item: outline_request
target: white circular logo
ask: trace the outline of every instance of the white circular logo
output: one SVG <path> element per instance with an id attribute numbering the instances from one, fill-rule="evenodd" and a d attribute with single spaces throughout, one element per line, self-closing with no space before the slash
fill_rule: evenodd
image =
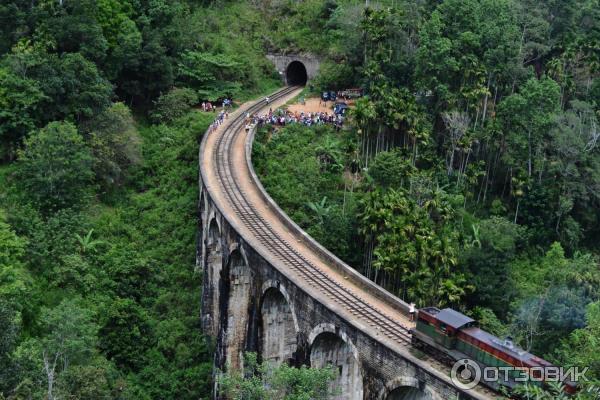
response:
<path id="1" fill-rule="evenodd" d="M 481 370 L 479 366 L 475 361 L 468 359 L 461 359 L 454 363 L 451 372 L 451 379 L 454 385 L 464 390 L 469 390 L 477 386 L 481 379 Z"/>

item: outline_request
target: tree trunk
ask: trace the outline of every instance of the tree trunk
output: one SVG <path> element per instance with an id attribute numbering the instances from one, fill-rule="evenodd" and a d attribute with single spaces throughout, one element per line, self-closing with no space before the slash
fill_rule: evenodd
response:
<path id="1" fill-rule="evenodd" d="M 491 85 L 491 73 L 488 77 L 488 79 L 485 97 L 484 100 L 483 109 L 483 113 L 482 117 L 481 126 L 483 127 L 485 123 L 487 111 L 488 102 L 490 83 Z"/>
<path id="2" fill-rule="evenodd" d="M 531 136 L 531 132 L 532 131 L 528 130 L 528 177 L 531 178 L 532 172 L 532 151 Z"/>
<path id="3" fill-rule="evenodd" d="M 452 148 L 450 158 L 448 165 L 448 169 L 447 174 L 450 176 L 453 170 L 453 166 L 455 154 L 455 148 L 453 145 Z"/>

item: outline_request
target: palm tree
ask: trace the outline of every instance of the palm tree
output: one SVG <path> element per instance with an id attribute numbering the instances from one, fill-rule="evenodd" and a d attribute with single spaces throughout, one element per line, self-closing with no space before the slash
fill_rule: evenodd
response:
<path id="1" fill-rule="evenodd" d="M 360 148 L 365 161 L 365 166 L 368 166 L 369 156 L 369 150 L 370 146 L 369 142 L 369 138 L 371 127 L 376 120 L 377 116 L 375 104 L 366 96 L 356 101 L 354 108 L 350 110 L 350 115 L 354 120 L 358 128 L 361 143 Z"/>

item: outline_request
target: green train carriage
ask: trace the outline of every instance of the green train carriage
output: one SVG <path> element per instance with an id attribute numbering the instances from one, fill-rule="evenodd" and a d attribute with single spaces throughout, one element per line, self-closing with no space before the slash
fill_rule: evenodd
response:
<path id="1" fill-rule="evenodd" d="M 415 329 L 411 330 L 413 344 L 449 364 L 464 359 L 470 359 L 477 363 L 482 370 L 486 367 L 496 367 L 502 372 L 498 374 L 498 381 L 482 382 L 496 391 L 502 386 L 513 388 L 522 383 L 516 379 L 528 379 L 528 383 L 543 387 L 544 383 L 541 371 L 545 368 L 552 367 L 550 363 L 516 346 L 510 338 L 501 339 L 479 328 L 475 320 L 455 310 L 448 308 L 441 310 L 434 307 L 428 307 L 419 310 Z M 576 385 L 569 381 L 563 381 L 566 393 L 574 393 L 577 389 Z"/>

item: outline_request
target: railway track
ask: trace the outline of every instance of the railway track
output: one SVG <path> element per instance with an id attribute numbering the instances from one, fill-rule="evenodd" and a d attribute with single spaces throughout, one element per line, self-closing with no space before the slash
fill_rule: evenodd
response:
<path id="1" fill-rule="evenodd" d="M 370 336 L 414 358 L 413 362 L 426 364 L 425 368 L 440 379 L 448 381 L 450 367 L 425 354 L 412 355 L 411 335 L 408 327 L 403 322 L 408 322 L 407 312 L 398 306 L 378 301 L 369 290 L 352 284 L 352 280 L 346 280 L 346 272 L 342 274 L 329 266 L 332 261 L 319 251 L 293 242 L 302 242 L 303 232 L 286 224 L 284 215 L 271 200 L 255 193 L 262 193 L 262 187 L 245 156 L 249 149 L 244 146 L 244 151 L 239 145 L 247 140 L 244 131 L 246 113 L 255 114 L 271 106 L 260 100 L 235 114 L 220 131 L 209 134 L 203 144 L 210 142 L 201 154 L 201 162 L 204 167 L 203 178 L 211 195 L 224 207 L 222 211 L 245 239 L 259 246 L 269 255 L 272 265 L 286 275 L 294 277 L 305 290 L 309 289 L 316 299 L 345 319 L 352 318 L 363 329 L 369 329 Z M 468 396 L 480 400 L 498 399 L 493 391 L 480 385 Z M 284 101 L 299 87 L 287 87 L 270 96 L 271 104 Z"/>
<path id="2" fill-rule="evenodd" d="M 298 275 L 313 288 L 319 291 L 357 318 L 369 325 L 380 334 L 402 345 L 408 345 L 411 341 L 409 329 L 374 307 L 358 294 L 335 279 L 301 254 L 287 241 L 280 238 L 269 222 L 260 217 L 256 210 L 254 205 L 249 202 L 239 182 L 237 169 L 233 162 L 232 152 L 233 148 L 232 144 L 237 135 L 243 134 L 243 129 L 245 121 L 244 113 L 240 113 L 237 117 L 230 121 L 216 141 L 215 150 L 212 155 L 219 183 L 228 203 L 244 226 L 256 239 L 265 248 L 287 268 Z M 270 97 L 272 101 L 276 101 L 292 93 L 297 87 L 286 87 Z M 257 102 L 245 111 L 254 114 L 269 106 L 264 102 Z"/>

